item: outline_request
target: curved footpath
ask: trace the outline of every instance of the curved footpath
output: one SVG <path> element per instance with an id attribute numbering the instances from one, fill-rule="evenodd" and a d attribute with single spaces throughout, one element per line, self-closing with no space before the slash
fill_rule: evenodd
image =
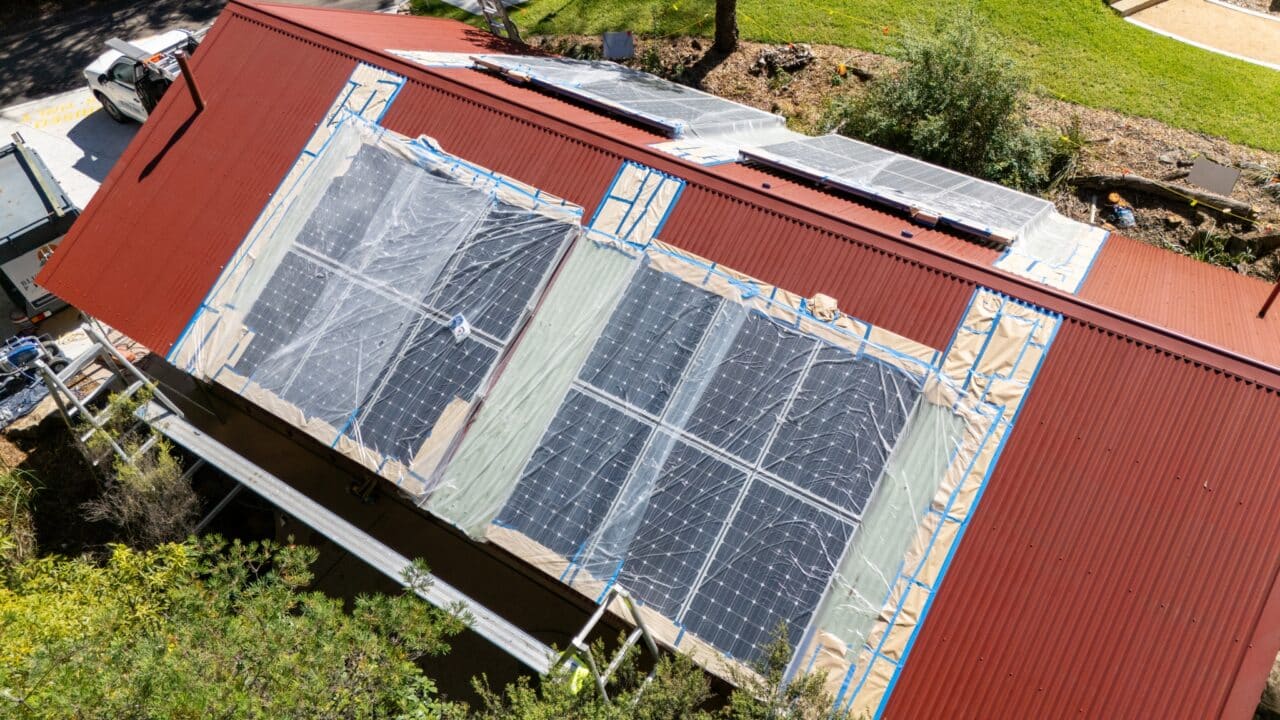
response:
<path id="1" fill-rule="evenodd" d="M 1205 0 L 1166 0 L 1125 18 L 1133 23 L 1207 49 L 1280 70 L 1280 16 L 1275 17 Z"/>

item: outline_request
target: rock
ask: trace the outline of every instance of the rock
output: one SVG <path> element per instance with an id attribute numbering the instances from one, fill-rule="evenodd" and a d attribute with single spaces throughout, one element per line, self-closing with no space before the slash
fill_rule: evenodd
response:
<path id="1" fill-rule="evenodd" d="M 1167 165 L 1176 165 L 1179 158 L 1177 154 L 1173 153 L 1163 153 L 1158 158 L 1158 162 Z"/>
<path id="2" fill-rule="evenodd" d="M 1185 157 L 1178 157 L 1176 160 L 1177 167 L 1184 168 L 1188 168 L 1194 166 L 1195 162 L 1194 159 L 1189 158 Z"/>
<path id="3" fill-rule="evenodd" d="M 814 61 L 815 57 L 810 46 L 806 44 L 789 44 L 781 46 L 762 49 L 758 55 L 750 70 L 752 74 L 759 74 L 763 73 L 771 77 L 781 71 L 792 73 L 799 71 Z"/>
<path id="4" fill-rule="evenodd" d="M 1184 218 L 1174 213 L 1168 213 L 1164 219 L 1164 223 L 1167 228 L 1171 230 L 1182 227 L 1186 222 Z"/>

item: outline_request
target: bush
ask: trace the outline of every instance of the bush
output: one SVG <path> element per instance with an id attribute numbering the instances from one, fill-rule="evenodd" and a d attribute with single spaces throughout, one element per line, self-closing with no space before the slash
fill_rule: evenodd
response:
<path id="1" fill-rule="evenodd" d="M 653 681 L 647 684 L 638 662 L 639 650 L 633 647 L 630 655 L 622 662 L 609 687 L 610 701 L 603 700 L 590 677 L 562 671 L 543 679 L 538 689 L 526 678 L 507 686 L 501 694 L 491 690 L 483 679 L 475 683 L 483 707 L 473 717 L 479 720 L 847 720 L 847 714 L 835 710 L 833 699 L 824 691 L 824 675 L 805 674 L 787 681 L 784 675 L 792 653 L 784 627 L 779 627 L 753 673 L 739 673 L 735 680 L 737 687 L 717 711 L 707 707 L 715 701 L 707 676 L 685 655 L 666 655 L 659 661 Z M 611 660 L 599 643 L 593 647 L 598 666 L 603 667 Z"/>
<path id="2" fill-rule="evenodd" d="M 85 441 L 91 458 L 100 465 L 108 462 L 112 471 L 101 495 L 85 503 L 81 509 L 89 521 L 108 521 L 118 529 L 122 540 L 135 547 L 150 547 L 183 539 L 194 529 L 199 509 L 199 500 L 173 451 L 172 446 L 149 426 L 135 419 L 135 412 L 151 399 L 152 393 L 145 389 L 132 397 L 114 395 L 110 398 L 107 421 Z M 134 460 L 129 463 L 118 456 L 112 447 L 113 442 Z M 84 433 L 89 427 L 82 424 L 75 432 Z"/>
<path id="3" fill-rule="evenodd" d="M 945 167 L 1032 192 L 1043 187 L 1048 179 L 1052 140 L 1029 125 L 1025 118 L 1024 94 L 1029 83 L 1001 48 L 997 39 L 984 32 L 979 16 L 971 9 L 943 17 L 932 29 L 907 34 L 899 53 L 906 63 L 897 71 L 875 79 L 862 97 L 834 106 L 832 122 L 838 132 Z"/>
<path id="4" fill-rule="evenodd" d="M 463 709 L 440 701 L 433 684 L 415 663 L 420 657 L 446 654 L 449 638 L 463 629 L 462 618 L 428 605 L 413 594 L 360 596 L 349 613 L 341 600 L 305 590 L 316 555 L 314 549 L 269 543 L 241 544 L 206 538 L 139 551 L 116 545 L 104 562 L 48 556 L 25 561 L 0 579 L 0 717 L 109 719 L 120 718 L 458 718 Z"/>

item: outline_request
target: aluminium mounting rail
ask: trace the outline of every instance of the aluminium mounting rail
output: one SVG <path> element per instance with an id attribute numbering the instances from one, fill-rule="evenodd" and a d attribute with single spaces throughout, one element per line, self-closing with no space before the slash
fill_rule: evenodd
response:
<path id="1" fill-rule="evenodd" d="M 393 580 L 404 584 L 406 571 L 413 565 L 409 560 L 274 476 L 194 427 L 184 419 L 157 402 L 151 402 L 139 410 L 140 417 L 175 443 L 184 447 L 276 506 L 308 525 Z M 419 597 L 440 608 L 461 608 L 471 617 L 470 627 L 483 637 L 539 674 L 546 674 L 555 664 L 557 654 L 550 648 L 453 587 L 433 576 L 428 586 L 415 592 Z"/>

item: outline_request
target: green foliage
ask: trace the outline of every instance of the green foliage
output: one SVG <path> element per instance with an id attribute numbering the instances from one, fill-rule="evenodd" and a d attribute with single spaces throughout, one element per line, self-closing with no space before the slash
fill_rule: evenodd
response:
<path id="1" fill-rule="evenodd" d="M 0 573 L 34 556 L 36 548 L 35 528 L 31 510 L 31 503 L 38 488 L 35 477 L 30 473 L 22 470 L 10 470 L 0 474 Z"/>
<path id="2" fill-rule="evenodd" d="M 804 675 L 786 683 L 783 678 L 792 653 L 784 628 L 779 628 L 754 672 L 737 673 L 735 689 L 724 706 L 715 710 L 707 708 L 713 696 L 706 675 L 684 655 L 664 656 L 658 663 L 653 681 L 645 685 L 645 672 L 638 663 L 639 651 L 633 647 L 608 687 L 610 701 L 604 701 L 589 676 L 564 670 L 544 679 L 538 688 L 526 679 L 507 686 L 501 694 L 492 690 L 483 679 L 475 683 L 483 705 L 474 716 L 479 720 L 835 720 L 847 717 L 833 710 L 833 700 L 824 692 L 822 675 Z M 601 668 L 611 659 L 599 642 L 591 648 Z"/>
<path id="3" fill-rule="evenodd" d="M 199 507 L 199 501 L 170 444 L 149 426 L 137 420 L 135 413 L 152 399 L 153 391 L 145 388 L 133 396 L 113 395 L 109 399 L 104 422 L 89 437 L 85 444 L 93 460 L 113 469 L 102 495 L 84 504 L 83 510 L 87 519 L 108 521 L 120 530 L 122 539 L 135 546 L 148 547 L 182 540 L 194 527 Z M 83 435 L 90 427 L 87 422 L 75 431 Z M 127 461 L 114 451 L 119 448 L 133 461 Z"/>
<path id="4" fill-rule="evenodd" d="M 1030 127 L 1023 114 L 1023 96 L 1028 83 L 993 37 L 983 31 L 979 16 L 968 10 L 937 24 L 928 32 L 912 33 L 900 46 L 905 65 L 896 71 L 877 78 L 863 95 L 835 106 L 833 123 L 839 132 L 958 171 L 1029 191 L 1040 187 L 1047 181 L 1050 140 Z"/>
<path id="5" fill-rule="evenodd" d="M 1239 265 L 1253 263 L 1256 259 L 1254 248 L 1234 242 L 1230 234 L 1211 229 L 1206 230 L 1197 230 L 1188 241 L 1174 249 L 1197 260 L 1236 270 Z"/>
<path id="6" fill-rule="evenodd" d="M 348 614 L 341 601 L 301 589 L 312 580 L 309 568 L 316 558 L 314 549 L 265 543 L 249 545 L 206 539 L 139 551 L 116 545 L 105 562 L 49 556 L 16 564 L 0 586 L 0 716 L 24 718 L 247 718 L 374 717 L 441 718 L 458 717 L 460 709 L 442 702 L 414 661 L 425 655 L 440 655 L 448 651 L 447 638 L 463 629 L 460 618 L 433 608 L 412 595 L 359 597 Z"/>
<path id="7" fill-rule="evenodd" d="M 1081 104 L 1146 117 L 1265 149 L 1280 151 L 1280 75 L 1269 69 L 1212 53 L 1127 23 L 1100 0 L 1057 0 L 1041 2 L 1022 0 L 859 0 L 855 3 L 837 3 L 830 0 L 738 0 L 741 39 L 771 43 L 801 42 L 833 44 L 890 54 L 897 52 L 899 38 L 975 4 L 983 12 L 986 32 L 1003 39 L 1004 47 L 1028 70 L 1039 93 Z M 513 9 L 512 18 L 528 34 L 566 34 L 597 35 L 606 30 L 657 31 L 658 35 L 711 35 L 714 0 L 531 0 Z M 477 21 L 473 15 L 436 1 L 427 12 Z"/>

